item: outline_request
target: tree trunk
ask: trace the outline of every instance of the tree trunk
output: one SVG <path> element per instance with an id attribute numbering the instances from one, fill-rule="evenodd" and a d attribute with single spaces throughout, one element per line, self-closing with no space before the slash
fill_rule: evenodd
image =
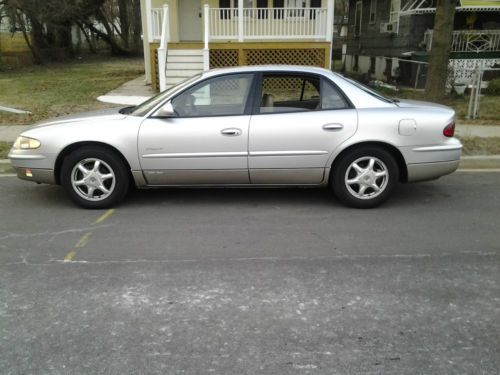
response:
<path id="1" fill-rule="evenodd" d="M 128 6 L 129 0 L 118 0 L 119 15 L 120 25 L 120 34 L 122 41 L 123 45 L 127 50 L 129 47 L 129 33 L 130 25 L 128 13 Z"/>
<path id="2" fill-rule="evenodd" d="M 425 90 L 427 98 L 434 101 L 438 101 L 445 96 L 446 83 L 448 76 L 448 63 L 452 40 L 452 34 L 454 26 L 454 18 L 457 0 L 437 0 L 436 11 L 434 23 L 434 29 L 432 39 L 432 46 L 430 54 L 426 84 Z"/>
<path id="3" fill-rule="evenodd" d="M 132 23 L 131 37 L 132 39 L 133 49 L 138 55 L 143 50 L 143 46 L 141 37 L 142 31 L 142 26 L 140 4 L 140 0 L 133 0 L 132 9 L 132 16 L 133 14 Z"/>

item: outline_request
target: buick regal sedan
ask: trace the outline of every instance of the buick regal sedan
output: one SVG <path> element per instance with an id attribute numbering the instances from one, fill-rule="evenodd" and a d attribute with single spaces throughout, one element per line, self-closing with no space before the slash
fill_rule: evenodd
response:
<path id="1" fill-rule="evenodd" d="M 341 202 L 352 207 L 371 208 L 385 201 L 399 182 L 410 182 L 434 179 L 453 172 L 458 168 L 462 145 L 454 137 L 454 112 L 449 108 L 430 103 L 389 99 L 355 82 L 327 70 L 310 67 L 284 66 L 229 68 L 205 72 L 135 107 L 109 110 L 59 118 L 36 125 L 20 135 L 8 156 L 19 178 L 40 183 L 60 184 L 75 203 L 85 208 L 104 208 L 114 206 L 124 198 L 132 181 L 138 188 L 172 186 L 226 186 L 239 187 L 300 186 L 329 188 Z"/>

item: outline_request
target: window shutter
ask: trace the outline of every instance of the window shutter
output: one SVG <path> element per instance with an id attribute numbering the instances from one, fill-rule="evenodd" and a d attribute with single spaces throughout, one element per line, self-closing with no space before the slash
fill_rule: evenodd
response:
<path id="1" fill-rule="evenodd" d="M 277 19 L 282 19 L 284 15 L 284 9 L 275 9 L 274 12 L 274 18 Z M 273 7 L 276 8 L 284 8 L 284 0 L 273 0 Z"/>

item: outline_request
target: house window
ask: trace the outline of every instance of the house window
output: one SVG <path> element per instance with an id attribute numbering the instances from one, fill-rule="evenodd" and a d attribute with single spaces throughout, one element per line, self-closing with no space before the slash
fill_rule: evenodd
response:
<path id="1" fill-rule="evenodd" d="M 236 17 L 238 16 L 239 0 L 219 0 L 220 16 L 221 19 L 229 19 L 233 16 Z M 243 9 L 250 9 L 254 8 L 255 0 L 240 0 L 243 1 Z M 260 0 L 257 0 L 257 7 L 267 7 L 267 2 L 265 6 L 258 5 L 264 2 Z M 248 14 L 244 15 L 248 17 Z"/>
<path id="2" fill-rule="evenodd" d="M 371 0 L 370 3 L 369 24 L 374 24 L 376 21 L 376 6 L 377 0 Z"/>
<path id="3" fill-rule="evenodd" d="M 311 11 L 311 14 L 305 12 L 304 8 L 321 8 L 321 0 L 273 0 L 272 8 L 275 8 L 274 13 L 274 18 L 295 18 L 308 16 L 312 19 L 315 18 L 315 13 Z"/>
<path id="4" fill-rule="evenodd" d="M 362 1 L 358 1 L 356 4 L 355 10 L 354 29 L 354 36 L 358 38 L 361 34 L 362 11 Z"/>

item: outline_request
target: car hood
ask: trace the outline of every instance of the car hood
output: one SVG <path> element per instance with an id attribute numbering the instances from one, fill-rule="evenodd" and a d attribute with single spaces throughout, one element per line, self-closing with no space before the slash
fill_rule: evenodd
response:
<path id="1" fill-rule="evenodd" d="M 419 107 L 428 107 L 441 108 L 450 110 L 453 109 L 447 106 L 435 103 L 423 101 L 414 100 L 402 99 L 398 99 L 399 101 L 395 103 L 398 106 L 403 108 L 414 107 L 412 108 Z"/>
<path id="2" fill-rule="evenodd" d="M 107 109 L 68 115 L 55 118 L 37 123 L 31 128 L 38 128 L 56 125 L 62 125 L 64 124 L 85 121 L 119 120 L 124 118 L 128 115 L 119 113 L 120 108 L 110 108 L 112 109 Z"/>

